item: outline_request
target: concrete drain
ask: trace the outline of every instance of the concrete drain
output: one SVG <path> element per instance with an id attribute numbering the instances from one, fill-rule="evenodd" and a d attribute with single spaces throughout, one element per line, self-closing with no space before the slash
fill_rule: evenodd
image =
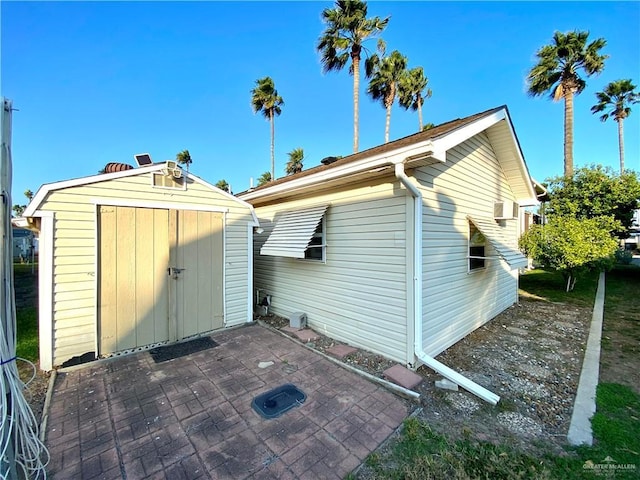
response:
<path id="1" fill-rule="evenodd" d="M 262 394 L 254 398 L 252 405 L 253 409 L 264 418 L 270 419 L 278 417 L 295 406 L 302 405 L 306 399 L 306 394 L 292 384 L 286 384 Z"/>

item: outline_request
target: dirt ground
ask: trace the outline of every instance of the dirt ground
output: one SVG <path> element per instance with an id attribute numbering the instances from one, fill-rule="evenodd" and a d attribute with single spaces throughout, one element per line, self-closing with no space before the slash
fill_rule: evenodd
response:
<path id="1" fill-rule="evenodd" d="M 513 306 L 437 357 L 438 360 L 502 397 L 496 407 L 463 390 L 452 391 L 435 388 L 435 381 L 443 378 L 425 366 L 417 370 L 425 379 L 415 390 L 421 394 L 421 409 L 418 415 L 435 430 L 446 434 L 451 438 L 470 438 L 497 443 L 509 443 L 533 454 L 543 450 L 562 454 L 568 430 L 592 313 L 591 309 L 522 298 L 520 304 Z M 379 356 L 360 350 L 344 359 L 350 364 L 378 376 L 394 363 Z M 338 342 L 324 337 L 311 345 L 322 352 Z M 286 320 L 271 317 L 263 319 L 276 328 L 286 325 Z"/>

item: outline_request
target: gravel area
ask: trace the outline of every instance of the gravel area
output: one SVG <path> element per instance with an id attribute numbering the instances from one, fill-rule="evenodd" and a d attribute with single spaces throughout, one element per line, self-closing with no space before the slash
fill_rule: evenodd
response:
<path id="1" fill-rule="evenodd" d="M 563 455 L 569 425 L 591 318 L 591 309 L 526 299 L 521 299 L 521 303 L 513 306 L 438 356 L 438 360 L 499 395 L 501 399 L 497 406 L 492 406 L 472 394 L 461 389 L 457 392 L 435 388 L 434 381 L 443 378 L 426 367 L 420 367 L 417 371 L 425 380 L 414 389 L 422 395 L 420 401 L 422 408 L 418 416 L 436 430 L 446 434 L 451 438 L 470 438 L 497 443 L 508 443 L 523 450 L 533 453 L 550 450 Z M 382 372 L 396 363 L 376 354 L 359 350 L 345 358 L 344 362 L 382 378 Z M 339 342 L 324 336 L 307 345 L 323 352 Z M 277 329 L 288 325 L 288 320 L 273 316 L 259 318 Z"/>

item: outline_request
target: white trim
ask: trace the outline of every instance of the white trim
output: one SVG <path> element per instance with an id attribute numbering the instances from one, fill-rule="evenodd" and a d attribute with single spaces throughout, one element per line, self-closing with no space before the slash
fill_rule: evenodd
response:
<path id="1" fill-rule="evenodd" d="M 226 211 L 222 213 L 223 217 L 223 233 L 222 231 L 223 253 L 222 273 L 223 277 L 222 279 L 223 311 L 223 328 L 227 327 L 227 305 L 226 301 L 227 299 L 226 278 L 227 256 L 227 242 L 226 238 L 227 230 L 227 213 Z"/>
<path id="2" fill-rule="evenodd" d="M 143 200 L 138 200 L 126 198 L 107 198 L 95 197 L 88 200 L 95 205 L 121 206 L 125 207 L 146 208 L 154 209 L 177 210 L 202 211 L 224 213 L 228 213 L 229 209 L 211 205 L 187 203 L 181 204 L 170 202 L 166 202 Z"/>
<path id="3" fill-rule="evenodd" d="M 495 111 L 463 125 L 438 137 L 421 141 L 413 145 L 406 146 L 334 167 L 268 187 L 242 193 L 240 196 L 243 200 L 252 201 L 282 194 L 293 194 L 294 191 L 321 184 L 328 181 L 369 171 L 375 172 L 378 167 L 402 163 L 410 163 L 416 160 L 431 158 L 445 163 L 447 151 L 504 120 L 512 139 L 514 155 L 530 198 L 520 200 L 521 204 L 537 205 L 535 191 L 506 107 L 502 106 Z"/>
<path id="4" fill-rule="evenodd" d="M 447 151 L 456 146 L 462 143 L 468 139 L 484 131 L 506 118 L 506 110 L 503 108 L 498 111 L 478 119 L 465 125 L 459 127 L 458 129 L 443 135 L 443 136 L 434 140 L 434 144 L 438 150 Z"/>
<path id="5" fill-rule="evenodd" d="M 99 210 L 100 204 L 94 204 L 94 285 L 94 307 L 93 315 L 95 340 L 95 344 L 94 346 L 96 359 L 101 354 L 100 349 L 100 339 L 99 308 L 100 308 L 99 301 L 99 271 L 100 273 L 99 256 L 100 244 L 101 240 L 99 236 Z"/>
<path id="6" fill-rule="evenodd" d="M 253 232 L 254 226 L 250 221 L 247 224 L 247 323 L 253 322 Z"/>
<path id="7" fill-rule="evenodd" d="M 145 167 L 135 168 L 118 172 L 100 174 L 61 181 L 43 185 L 39 188 L 34 197 L 22 214 L 26 217 L 34 216 L 33 212 L 38 208 L 45 198 L 51 191 L 105 181 L 143 174 L 155 171 L 160 170 L 164 167 L 164 163 Z"/>
<path id="8" fill-rule="evenodd" d="M 512 138 L 514 142 L 514 149 L 517 156 L 518 162 L 522 175 L 527 177 L 528 181 L 527 180 L 526 184 L 528 191 L 532 199 L 536 199 L 536 205 L 538 204 L 537 197 L 533 183 L 534 182 L 529 172 L 521 150 L 520 145 L 517 139 L 512 123 L 510 116 L 507 115 L 505 119 L 508 128 Z"/>
<path id="9" fill-rule="evenodd" d="M 41 185 L 33 199 L 29 204 L 23 213 L 23 217 L 29 217 L 34 216 L 34 212 L 38 209 L 46 197 L 50 192 L 62 189 L 94 183 L 134 176 L 156 171 L 161 171 L 165 166 L 165 162 L 145 167 L 141 167 L 123 171 L 89 176 Z M 245 201 L 220 189 L 189 172 L 183 172 L 185 180 L 185 186 L 189 179 L 208 188 L 249 209 L 251 213 L 255 226 L 259 226 L 259 221 L 252 205 Z"/>
<path id="10" fill-rule="evenodd" d="M 326 241 L 327 235 L 327 216 L 325 211 L 319 223 L 322 224 L 322 243 L 319 245 L 309 245 L 305 251 L 305 257 L 295 260 L 307 262 L 312 262 L 326 264 L 326 253 L 327 245 Z M 321 259 L 306 258 L 307 250 L 313 248 L 321 248 Z M 312 237 L 312 239 L 315 235 L 315 230 Z"/>
<path id="11" fill-rule="evenodd" d="M 46 371 L 52 370 L 53 364 L 54 341 L 53 336 L 53 291 L 54 233 L 54 227 L 55 217 L 53 212 L 45 211 L 36 211 L 33 215 L 40 218 L 39 250 L 38 279 L 39 300 L 38 305 L 39 340 L 39 349 L 40 369 Z"/>
<path id="12" fill-rule="evenodd" d="M 331 168 L 303 177 L 269 187 L 243 193 L 239 198 L 249 201 L 257 199 L 282 192 L 289 192 L 293 190 L 298 189 L 370 170 L 383 166 L 404 161 L 409 157 L 426 157 L 433 153 L 434 149 L 432 141 L 429 139 L 410 146 L 400 148 L 370 157 L 347 163 L 341 166 Z"/>

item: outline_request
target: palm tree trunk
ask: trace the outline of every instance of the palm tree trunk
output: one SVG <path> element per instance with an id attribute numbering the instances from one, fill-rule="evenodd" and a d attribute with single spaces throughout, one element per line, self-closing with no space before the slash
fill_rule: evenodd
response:
<path id="1" fill-rule="evenodd" d="M 386 112 L 385 133 L 385 143 L 389 143 L 390 120 L 391 116 L 391 111 L 392 105 L 388 105 L 386 108 Z"/>
<path id="2" fill-rule="evenodd" d="M 422 106 L 422 102 L 419 100 L 418 100 L 417 105 L 418 112 L 419 126 L 419 132 L 421 132 L 423 128 Z"/>
<path id="3" fill-rule="evenodd" d="M 359 91 L 360 73 L 359 69 L 360 59 L 359 55 L 352 55 L 353 69 L 353 88 L 354 110 L 354 129 L 353 150 L 354 154 L 358 152 L 359 144 Z"/>
<path id="4" fill-rule="evenodd" d="M 618 122 L 618 134 L 619 144 L 620 166 L 620 174 L 623 175 L 625 167 L 624 164 L 624 144 L 623 119 L 619 117 Z"/>
<path id="5" fill-rule="evenodd" d="M 274 144 L 275 133 L 274 122 L 274 114 L 273 109 L 270 113 L 271 140 L 271 181 L 275 181 L 275 165 Z"/>
<path id="6" fill-rule="evenodd" d="M 566 92 L 564 97 L 565 99 L 564 124 L 565 135 L 564 144 L 564 176 L 569 177 L 573 175 L 573 109 L 573 92 L 570 87 L 565 89 Z"/>

